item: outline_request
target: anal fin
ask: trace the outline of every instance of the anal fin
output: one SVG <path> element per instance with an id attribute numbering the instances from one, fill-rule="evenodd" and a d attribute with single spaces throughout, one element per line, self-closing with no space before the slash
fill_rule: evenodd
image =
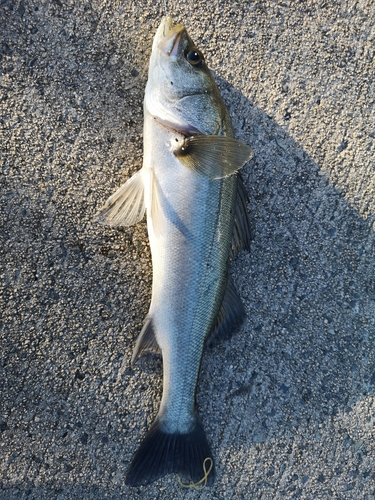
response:
<path id="1" fill-rule="evenodd" d="M 131 360 L 132 365 L 146 352 L 151 352 L 159 354 L 161 351 L 156 339 L 155 334 L 152 323 L 152 320 L 150 316 L 146 316 L 144 324 L 142 329 L 139 335 L 135 346 L 133 352 Z"/>

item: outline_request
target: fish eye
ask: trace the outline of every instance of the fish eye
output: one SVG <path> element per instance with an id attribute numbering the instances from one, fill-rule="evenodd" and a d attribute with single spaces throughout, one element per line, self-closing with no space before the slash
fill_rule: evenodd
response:
<path id="1" fill-rule="evenodd" d="M 193 66 L 198 67 L 202 66 L 203 58 L 202 54 L 196 49 L 194 49 L 187 52 L 186 57 L 187 61 Z"/>

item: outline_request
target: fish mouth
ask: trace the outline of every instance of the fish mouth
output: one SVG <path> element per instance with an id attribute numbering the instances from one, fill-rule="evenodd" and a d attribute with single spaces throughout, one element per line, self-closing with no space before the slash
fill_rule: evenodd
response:
<path id="1" fill-rule="evenodd" d="M 173 26 L 173 19 L 169 16 L 165 16 L 160 25 L 157 33 L 157 37 L 155 37 L 158 41 L 157 46 L 160 50 L 168 56 L 177 56 L 178 48 L 182 33 L 185 29 L 184 25 L 180 24 Z"/>

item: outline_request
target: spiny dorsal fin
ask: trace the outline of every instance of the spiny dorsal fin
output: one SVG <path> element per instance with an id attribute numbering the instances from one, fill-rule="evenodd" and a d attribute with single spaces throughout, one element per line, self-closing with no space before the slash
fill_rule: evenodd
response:
<path id="1" fill-rule="evenodd" d="M 132 355 L 131 362 L 132 365 L 142 356 L 144 352 L 148 352 L 159 353 L 161 352 L 158 344 L 156 340 L 155 334 L 152 323 L 152 319 L 148 316 L 146 316 L 143 327 L 139 335 Z"/>
<path id="2" fill-rule="evenodd" d="M 226 291 L 220 308 L 218 314 L 211 331 L 207 338 L 208 344 L 212 344 L 213 341 L 222 337 L 228 337 L 235 332 L 237 328 L 241 325 L 246 315 L 244 307 L 231 279 L 229 277 Z"/>
<path id="3" fill-rule="evenodd" d="M 187 167 L 199 174 L 207 177 L 211 179 L 219 179 L 233 174 L 238 170 L 249 160 L 252 155 L 250 148 L 245 144 L 230 137 L 226 137 L 214 135 L 199 135 L 186 138 L 178 144 L 174 152 L 175 156 Z"/>
<path id="4" fill-rule="evenodd" d="M 251 235 L 250 219 L 247 210 L 248 196 L 240 173 L 238 174 L 237 200 L 236 204 L 231 247 L 230 257 L 234 258 L 242 249 L 250 251 Z"/>
<path id="5" fill-rule="evenodd" d="M 143 173 L 141 169 L 125 183 L 107 200 L 105 204 L 98 212 L 95 216 L 95 220 L 100 223 L 114 227 L 125 226 L 130 226 L 139 221 L 143 218 L 145 211 Z"/>

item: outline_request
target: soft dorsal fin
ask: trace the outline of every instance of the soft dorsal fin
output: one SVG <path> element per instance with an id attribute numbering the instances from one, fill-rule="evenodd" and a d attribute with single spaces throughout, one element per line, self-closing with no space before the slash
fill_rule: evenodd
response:
<path id="1" fill-rule="evenodd" d="M 159 354 L 161 351 L 156 339 L 151 317 L 146 316 L 143 327 L 139 335 L 135 346 L 133 352 L 131 360 L 132 365 L 142 356 L 144 352 L 151 352 Z"/>
<path id="2" fill-rule="evenodd" d="M 237 202 L 236 200 L 235 215 L 233 229 L 230 257 L 233 258 L 242 250 L 250 251 L 251 235 L 250 219 L 247 210 L 247 203 L 249 202 L 248 195 L 245 188 L 241 174 L 238 173 Z"/>
<path id="3" fill-rule="evenodd" d="M 208 344 L 211 344 L 215 339 L 219 339 L 221 337 L 228 337 L 235 332 L 237 328 L 241 325 L 246 315 L 244 307 L 240 298 L 233 284 L 232 280 L 229 277 L 226 291 L 220 308 L 218 314 L 211 331 L 207 338 Z"/>
<path id="4" fill-rule="evenodd" d="M 138 222 L 143 218 L 145 211 L 144 189 L 143 174 L 142 169 L 135 174 L 125 183 L 108 199 L 104 205 L 94 217 L 100 223 L 114 227 L 123 226 L 129 226 Z"/>
<path id="5" fill-rule="evenodd" d="M 211 179 L 219 179 L 233 174 L 241 168 L 251 157 L 252 153 L 249 147 L 243 143 L 230 137 L 211 135 L 198 135 L 186 138 L 178 144 L 174 152 L 175 156 L 187 167 L 199 174 L 207 177 Z"/>

